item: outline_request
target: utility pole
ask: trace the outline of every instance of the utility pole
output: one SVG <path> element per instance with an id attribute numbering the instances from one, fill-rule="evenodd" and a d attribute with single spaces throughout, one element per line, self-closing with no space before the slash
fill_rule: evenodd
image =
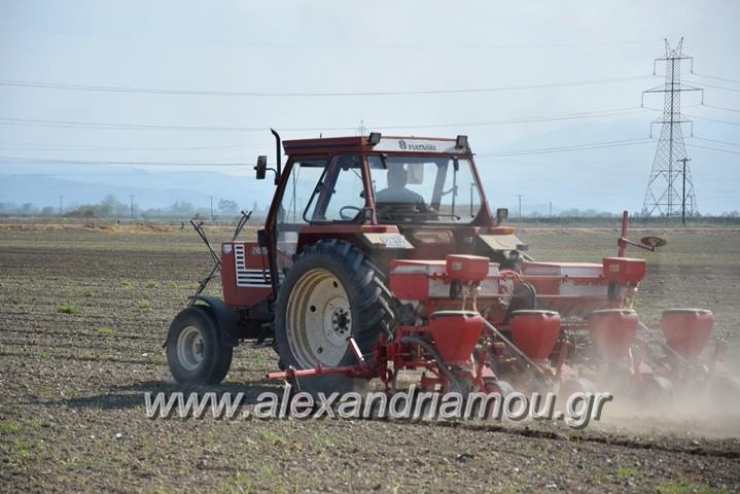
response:
<path id="1" fill-rule="evenodd" d="M 518 215 L 521 220 L 522 216 L 522 194 L 518 194 L 519 204 L 519 210 Z"/>
<path id="2" fill-rule="evenodd" d="M 134 204 L 133 200 L 135 196 L 132 193 L 130 196 L 130 201 L 131 217 L 132 221 L 134 218 Z"/>
<path id="3" fill-rule="evenodd" d="M 553 214 L 552 213 L 552 201 L 550 201 L 549 204 L 549 215 L 551 218 Z"/>
<path id="4" fill-rule="evenodd" d="M 356 130 L 356 135 L 358 136 L 362 136 L 366 135 L 368 129 L 367 128 L 364 123 L 364 120 L 361 120 L 359 126 Z"/>
<path id="5" fill-rule="evenodd" d="M 210 216 L 212 223 L 214 219 L 213 206 L 213 197 L 211 194 L 210 199 Z"/>
<path id="6" fill-rule="evenodd" d="M 665 83 L 643 92 L 643 102 L 645 93 L 664 93 L 664 108 L 662 117 L 651 123 L 651 138 L 653 124 L 660 123 L 662 127 L 647 187 L 642 211 L 644 215 L 659 214 L 669 218 L 677 215 L 677 180 L 680 174 L 687 189 L 685 193 L 691 204 L 691 215 L 695 212 L 694 208 L 696 203 L 689 168 L 685 166 L 682 171 L 674 170 L 674 164 L 686 158 L 686 152 L 683 136 L 682 123 L 693 123 L 681 116 L 681 93 L 688 91 L 701 91 L 703 104 L 703 89 L 681 83 L 681 62 L 688 59 L 691 63 L 691 70 L 693 70 L 693 58 L 682 54 L 683 37 L 674 50 L 665 39 L 665 56 L 654 60 L 654 73 L 658 62 L 665 62 L 666 66 Z"/>
<path id="7" fill-rule="evenodd" d="M 63 200 L 64 196 L 62 195 L 59 196 L 60 206 L 60 216 L 64 215 L 63 214 Z"/>
<path id="8" fill-rule="evenodd" d="M 683 181 L 682 192 L 682 225 L 686 227 L 685 215 L 686 217 L 686 172 L 687 162 L 692 160 L 689 158 L 683 158 L 676 161 L 683 163 L 682 172 Z"/>

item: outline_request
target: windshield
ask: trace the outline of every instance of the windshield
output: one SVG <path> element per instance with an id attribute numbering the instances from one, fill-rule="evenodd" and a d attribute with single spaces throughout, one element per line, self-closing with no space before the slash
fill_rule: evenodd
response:
<path id="1" fill-rule="evenodd" d="M 470 223 L 477 215 L 481 207 L 481 196 L 470 161 L 466 158 L 446 157 L 419 157 L 371 155 L 367 157 L 370 170 L 379 222 L 396 222 L 401 221 L 441 223 Z"/>

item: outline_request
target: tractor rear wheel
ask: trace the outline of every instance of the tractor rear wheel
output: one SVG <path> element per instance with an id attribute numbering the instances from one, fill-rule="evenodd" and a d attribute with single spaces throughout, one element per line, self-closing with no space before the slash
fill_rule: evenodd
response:
<path id="1" fill-rule="evenodd" d="M 380 334 L 391 330 L 394 316 L 390 305 L 392 296 L 383 281 L 383 275 L 364 253 L 348 243 L 336 239 L 318 242 L 305 248 L 295 259 L 279 289 L 275 309 L 275 338 L 280 359 L 286 367 L 292 366 L 296 369 L 353 365 L 357 362 L 348 345 L 348 337 L 353 336 L 365 359 L 372 359 L 371 353 Z M 368 380 L 351 378 L 344 375 L 327 375 L 300 379 L 292 385 L 301 390 L 313 393 L 333 391 L 344 392 L 361 389 Z"/>
<path id="2" fill-rule="evenodd" d="M 233 348 L 222 345 L 216 321 L 207 308 L 200 306 L 192 306 L 180 312 L 173 321 L 169 330 L 166 343 L 166 352 L 168 364 L 171 372 L 176 381 L 181 384 L 198 385 L 206 384 L 211 385 L 220 383 L 224 378 L 229 370 L 233 355 Z"/>

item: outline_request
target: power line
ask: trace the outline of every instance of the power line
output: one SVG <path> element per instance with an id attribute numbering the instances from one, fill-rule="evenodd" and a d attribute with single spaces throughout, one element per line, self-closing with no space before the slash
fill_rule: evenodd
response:
<path id="1" fill-rule="evenodd" d="M 644 144 L 654 141 L 647 138 L 613 141 L 606 141 L 577 145 L 543 148 L 505 152 L 482 153 L 475 156 L 478 157 L 500 157 L 524 155 L 537 154 L 546 154 L 560 152 L 565 152 L 578 151 L 616 147 Z"/>
<path id="2" fill-rule="evenodd" d="M 12 173 L 0 174 L 1 178 L 18 177 L 81 177 L 79 176 L 88 177 L 94 176 L 97 177 L 119 177 L 142 176 L 142 171 L 134 173 L 129 172 L 125 173 Z M 173 174 L 181 175 L 188 174 L 211 174 L 215 172 L 212 170 L 175 170 L 177 171 L 159 172 L 154 173 L 148 172 L 143 172 L 148 173 L 147 177 L 150 177 L 154 175 L 159 176 Z M 244 176 L 230 174 L 230 176 L 237 177 Z"/>
<path id="3" fill-rule="evenodd" d="M 97 160 L 79 160 L 69 159 L 13 157 L 0 156 L 0 160 L 8 164 L 60 164 L 83 165 L 99 165 L 122 166 L 187 166 L 222 167 L 243 167 L 248 166 L 244 163 L 226 163 L 204 162 L 168 162 L 146 161 L 119 161 Z"/>
<path id="4" fill-rule="evenodd" d="M 557 48 L 582 47 L 605 46 L 615 46 L 633 44 L 643 44 L 652 43 L 663 40 L 657 38 L 642 40 L 623 40 L 596 42 L 550 43 L 526 44 L 504 44 L 488 45 L 484 44 L 450 45 L 435 45 L 431 44 L 421 45 L 399 44 L 387 44 L 379 46 L 363 46 L 362 50 L 374 51 L 423 50 L 497 50 Z M 308 50 L 347 50 L 356 51 L 356 47 L 349 45 L 338 46 L 301 44 L 299 47 L 293 44 L 262 43 L 243 45 L 247 48 L 256 49 L 288 49 L 293 50 L 297 49 Z"/>
<path id="5" fill-rule="evenodd" d="M 722 110 L 731 112 L 740 113 L 740 110 L 723 107 L 712 105 L 705 104 L 701 106 L 705 106 L 710 108 Z"/>
<path id="6" fill-rule="evenodd" d="M 740 147 L 740 144 L 736 143 L 733 143 L 725 141 L 720 140 L 710 139 L 694 136 L 693 135 L 692 139 L 696 139 L 698 140 L 717 143 L 731 146 L 735 146 Z"/>
<path id="7" fill-rule="evenodd" d="M 734 88 L 730 88 L 722 86 L 712 84 L 704 82 L 701 82 L 702 86 L 704 86 L 722 90 L 733 92 L 740 92 L 740 89 Z"/>
<path id="8" fill-rule="evenodd" d="M 632 76 L 625 77 L 601 79 L 586 81 L 574 81 L 568 82 L 474 88 L 394 91 L 314 92 L 273 92 L 239 91 L 193 90 L 137 87 L 123 87 L 79 84 L 53 83 L 4 79 L 0 81 L 1 86 L 93 92 L 101 92 L 135 94 L 166 95 L 195 96 L 246 97 L 345 97 L 378 96 L 422 95 L 445 94 L 458 94 L 512 91 L 607 84 L 652 78 L 652 76 Z"/>
<path id="9" fill-rule="evenodd" d="M 690 143 L 689 145 L 692 147 L 700 148 L 710 150 L 734 154 L 739 154 L 740 156 L 740 152 L 736 151 L 718 148 L 706 146 L 704 146 L 697 144 Z"/>
<path id="10" fill-rule="evenodd" d="M 721 81 L 733 83 L 740 84 L 740 80 L 738 80 L 727 78 L 709 75 L 708 75 L 694 71 L 691 75 L 697 75 L 701 77 L 706 78 L 713 79 Z"/>
<path id="11" fill-rule="evenodd" d="M 690 116 L 691 118 L 719 123 L 728 124 L 726 125 L 740 126 L 740 122 L 734 122 L 723 120 L 697 116 Z"/>
<path id="12" fill-rule="evenodd" d="M 662 41 L 662 38 L 640 40 L 622 40 L 595 42 L 547 43 L 515 44 L 425 44 L 388 44 L 369 46 L 363 45 L 361 50 L 372 51 L 422 50 L 496 50 L 501 49 L 505 50 L 526 49 L 559 48 L 604 46 L 635 45 L 640 45 Z M 297 49 L 314 50 L 345 50 L 358 51 L 354 45 L 344 45 L 340 46 L 330 45 L 316 45 L 302 44 L 298 47 L 294 44 L 260 43 L 262 44 L 249 44 L 244 46 L 254 49 L 288 49 L 293 50 Z"/>
<path id="13" fill-rule="evenodd" d="M 231 132 L 247 132 L 268 131 L 267 127 L 253 128 L 255 127 L 199 126 L 159 125 L 135 124 L 104 123 L 98 122 L 85 122 L 61 120 L 29 119 L 0 117 L 0 125 L 41 126 L 85 128 L 92 129 L 138 130 L 167 131 L 208 131 Z M 324 129 L 304 129 L 320 131 Z"/>
<path id="14" fill-rule="evenodd" d="M 104 130 L 112 129 L 117 130 L 186 131 L 250 132 L 265 132 L 267 127 L 198 126 L 162 125 L 110 123 L 104 122 L 86 122 L 66 120 L 53 120 L 0 117 L 0 125 L 40 126 L 86 128 Z M 410 124 L 373 126 L 373 130 L 414 129 L 433 128 L 488 126 L 555 121 L 613 116 L 641 112 L 646 108 L 638 107 L 631 107 L 576 113 L 538 117 L 527 117 L 503 119 L 484 122 L 445 123 L 435 124 Z M 356 130 L 356 127 L 287 127 L 280 130 L 291 132 L 316 132 Z"/>
<path id="15" fill-rule="evenodd" d="M 481 46 L 481 49 L 526 49 L 530 48 L 575 47 L 580 47 L 584 46 L 588 47 L 595 46 L 616 45 L 633 44 L 642 44 L 653 43 L 656 41 L 662 41 L 662 38 L 655 38 L 657 39 L 643 40 L 633 40 L 611 41 L 600 42 L 556 43 L 533 44 L 519 45 L 499 45 Z M 433 47 L 430 49 L 446 49 L 443 47 Z M 459 47 L 462 49 L 469 49 L 466 47 Z"/>
<path id="16" fill-rule="evenodd" d="M 10 173 L 0 174 L 0 178 L 23 177 L 53 177 L 57 178 L 64 177 L 77 177 L 81 176 L 88 177 L 129 177 L 134 176 L 141 177 L 143 173 L 147 177 L 160 177 L 171 174 L 184 175 L 213 174 L 213 170 L 171 170 L 167 171 L 148 172 L 144 171 L 120 173 Z M 739 182 L 740 178 L 715 175 L 702 175 L 702 179 L 707 180 L 719 181 L 723 183 L 734 182 Z M 634 175 L 630 173 L 617 173 L 613 172 L 610 176 L 621 178 L 630 178 Z M 242 175 L 238 175 L 230 173 L 228 175 L 235 178 L 251 178 L 252 174 Z M 526 166 L 526 164 L 517 164 L 517 166 Z M 571 166 L 565 164 L 562 166 Z M 540 167 L 540 164 L 535 165 Z M 602 166 L 609 166 L 605 164 Z"/>
<path id="17" fill-rule="evenodd" d="M 260 144 L 219 145 L 206 146 L 159 147 L 158 146 L 150 147 L 103 146 L 84 147 L 72 146 L 60 146 L 37 144 L 23 146 L 12 146 L 8 147 L 0 146 L 0 150 L 11 151 L 35 151 L 39 152 L 76 151 L 173 151 L 212 150 L 219 149 L 250 148 Z"/>
<path id="18" fill-rule="evenodd" d="M 122 165 L 141 166 L 198 166 L 221 167 L 245 167 L 245 163 L 190 162 L 132 161 L 86 160 L 44 158 L 12 157 L 0 156 L 0 161 L 21 163 L 62 164 L 97 165 L 107 165 L 118 166 Z M 475 156 L 480 158 L 524 155 L 529 154 L 544 154 L 556 152 L 564 152 L 615 147 L 648 143 L 653 141 L 647 138 L 625 140 L 605 141 L 575 145 L 502 152 L 482 153 Z"/>
<path id="19" fill-rule="evenodd" d="M 556 121 L 589 118 L 595 118 L 603 116 L 612 116 L 642 112 L 645 108 L 639 107 L 626 108 L 598 111 L 567 114 L 541 117 L 529 117 L 502 119 L 484 122 L 475 122 L 436 124 L 401 125 L 391 126 L 373 126 L 372 129 L 379 130 L 410 129 L 419 128 L 469 127 L 505 125 L 511 124 L 530 123 Z"/>

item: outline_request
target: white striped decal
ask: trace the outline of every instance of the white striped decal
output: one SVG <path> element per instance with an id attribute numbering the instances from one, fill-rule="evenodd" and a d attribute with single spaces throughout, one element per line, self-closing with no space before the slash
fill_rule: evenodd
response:
<path id="1" fill-rule="evenodd" d="M 262 288 L 271 286 L 269 271 L 258 269 L 250 269 L 246 267 L 245 258 L 245 245 L 236 243 L 234 245 L 235 264 L 236 276 L 236 285 L 239 287 L 255 287 Z"/>

